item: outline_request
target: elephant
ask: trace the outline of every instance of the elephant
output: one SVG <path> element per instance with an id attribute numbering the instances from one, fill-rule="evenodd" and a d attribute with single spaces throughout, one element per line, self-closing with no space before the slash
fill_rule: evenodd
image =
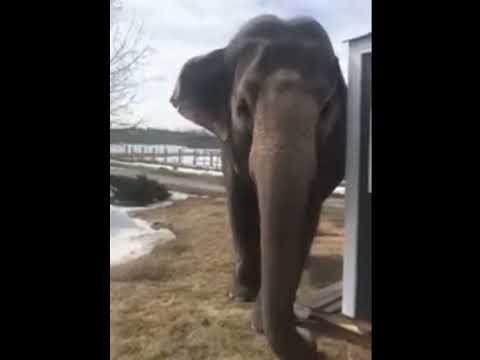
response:
<path id="1" fill-rule="evenodd" d="M 311 335 L 305 328 L 299 327 L 293 310 L 297 289 L 318 226 L 322 205 L 344 177 L 345 167 L 347 87 L 328 34 L 316 20 L 310 17 L 298 17 L 283 19 L 273 15 L 260 15 L 246 22 L 226 46 L 192 58 L 183 65 L 169 102 L 181 116 L 210 131 L 219 139 L 235 259 L 233 282 L 233 296 L 240 301 L 255 301 L 252 317 L 252 327 L 265 335 L 272 350 L 279 359 L 316 359 L 319 355 Z"/>

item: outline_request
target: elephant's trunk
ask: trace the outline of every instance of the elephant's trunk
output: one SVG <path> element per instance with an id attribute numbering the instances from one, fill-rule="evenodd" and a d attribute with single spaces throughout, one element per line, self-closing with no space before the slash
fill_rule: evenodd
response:
<path id="1" fill-rule="evenodd" d="M 294 359 L 305 351 L 305 344 L 295 329 L 294 322 L 293 304 L 308 250 L 309 242 L 307 236 L 307 209 L 309 205 L 312 181 L 311 177 L 305 173 L 305 167 L 309 168 L 314 165 L 313 155 L 300 152 L 294 155 L 288 153 L 276 155 L 274 160 L 267 157 L 258 161 L 258 167 L 255 171 L 257 187 L 260 217 L 261 257 L 261 287 L 260 294 L 264 331 L 274 351 L 283 359 Z M 303 359 L 309 357 L 297 357 Z"/>
<path id="2" fill-rule="evenodd" d="M 281 359 L 309 359 L 312 351 L 295 329 L 294 322 L 293 304 L 310 243 L 308 236 L 308 209 L 311 205 L 311 194 L 316 172 L 315 121 L 310 117 L 315 116 L 314 112 L 303 118 L 301 110 L 294 112 L 298 115 L 294 119 L 292 111 L 285 111 L 285 104 L 277 104 L 275 119 L 268 119 L 269 111 L 263 112 L 263 123 L 256 125 L 250 160 L 250 168 L 256 184 L 260 216 L 261 258 L 261 289 L 260 294 L 264 331 L 274 351 Z M 266 133 L 264 124 L 274 126 L 273 121 L 284 131 Z M 309 123 L 313 128 L 308 131 L 307 127 Z"/>

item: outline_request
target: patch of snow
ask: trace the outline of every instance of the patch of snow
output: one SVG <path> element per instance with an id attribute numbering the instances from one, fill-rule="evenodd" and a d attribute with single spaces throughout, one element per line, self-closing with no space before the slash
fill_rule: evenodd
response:
<path id="1" fill-rule="evenodd" d="M 128 165 L 137 167 L 153 169 L 166 169 L 172 171 L 176 171 L 186 173 L 202 175 L 223 176 L 223 172 L 219 171 L 212 170 L 194 169 L 180 167 L 176 167 L 168 165 L 154 164 L 138 162 L 133 162 L 114 160 L 113 159 L 109 161 L 112 164 L 124 165 Z"/>
<path id="2" fill-rule="evenodd" d="M 115 206 L 110 206 L 110 265 L 115 265 L 129 261 L 141 256 L 147 254 L 158 244 L 174 240 L 176 235 L 168 229 L 153 230 L 147 222 L 137 219 L 130 218 L 124 208 L 120 208 Z"/>
<path id="3" fill-rule="evenodd" d="M 162 202 L 151 206 L 150 208 L 165 208 L 170 206 L 173 205 L 174 202 L 170 200 L 167 200 Z"/>
<path id="4" fill-rule="evenodd" d="M 115 160 L 111 159 L 110 162 L 111 164 L 128 165 L 146 168 L 156 169 L 164 167 L 164 165 L 152 164 L 148 163 L 134 162 L 123 161 Z M 168 166 L 166 167 L 170 168 L 172 167 Z"/>
<path id="5" fill-rule="evenodd" d="M 194 194 L 190 194 L 174 191 L 168 191 L 171 195 L 168 201 L 167 200 L 156 203 L 146 206 L 140 206 L 136 207 L 128 206 L 115 205 L 111 205 L 111 207 L 114 206 L 116 210 L 126 213 L 136 211 L 146 210 L 160 208 L 164 208 L 172 205 L 176 201 L 180 201 L 185 200 L 191 197 L 197 197 L 199 196 Z"/>
<path id="6" fill-rule="evenodd" d="M 197 195 L 171 191 L 171 196 L 169 200 L 161 202 L 145 207 L 130 207 L 110 205 L 110 265 L 114 265 L 124 263 L 146 254 L 150 253 L 153 248 L 158 244 L 167 242 L 175 239 L 175 234 L 168 229 L 152 229 L 149 223 L 140 219 L 132 218 L 128 215 L 129 212 L 170 206 L 176 201 L 186 200 L 190 197 L 197 197 Z"/>
<path id="7" fill-rule="evenodd" d="M 188 199 L 190 197 L 197 197 L 197 195 L 184 193 L 180 192 L 170 191 L 171 197 L 169 198 L 173 201 L 179 201 Z"/>
<path id="8" fill-rule="evenodd" d="M 223 176 L 223 173 L 221 171 L 207 170 L 193 169 L 187 168 L 183 168 L 179 167 L 177 170 L 177 171 L 187 173 L 202 175 L 221 176 Z"/>

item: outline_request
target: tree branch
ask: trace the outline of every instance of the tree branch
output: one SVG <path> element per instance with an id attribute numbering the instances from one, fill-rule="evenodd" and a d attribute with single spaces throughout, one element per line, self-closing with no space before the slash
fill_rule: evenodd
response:
<path id="1" fill-rule="evenodd" d="M 143 26 L 136 21 L 132 16 L 127 25 L 120 17 L 121 12 L 124 10 L 120 0 L 110 0 L 110 48 L 110 126 L 125 122 L 119 119 L 129 115 L 130 107 L 134 103 L 140 82 L 138 78 L 138 70 L 145 65 L 145 61 L 151 53 L 151 49 L 147 46 L 143 46 Z"/>

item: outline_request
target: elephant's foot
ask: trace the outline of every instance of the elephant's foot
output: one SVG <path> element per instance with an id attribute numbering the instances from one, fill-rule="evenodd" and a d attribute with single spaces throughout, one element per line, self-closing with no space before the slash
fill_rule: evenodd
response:
<path id="1" fill-rule="evenodd" d="M 323 359 L 324 354 L 322 353 L 318 353 L 317 351 L 317 347 L 316 343 L 315 338 L 312 333 L 308 330 L 304 328 L 300 327 L 296 327 L 297 332 L 302 338 L 310 349 L 318 355 L 315 359 Z"/>
<path id="2" fill-rule="evenodd" d="M 326 356 L 322 353 L 317 351 L 317 347 L 315 339 L 309 331 L 303 328 L 295 327 L 293 333 L 285 334 L 280 335 L 278 331 L 271 331 L 270 334 L 266 331 L 267 339 L 272 349 L 278 358 L 284 360 L 295 360 L 299 359 L 306 360 L 324 360 Z"/>
<path id="3" fill-rule="evenodd" d="M 260 288 L 259 269 L 255 264 L 248 263 L 245 261 L 237 264 L 234 275 L 233 284 L 233 289 L 229 296 L 237 301 L 242 302 L 250 302 L 255 301 Z"/>
<path id="4" fill-rule="evenodd" d="M 259 307 L 258 302 L 256 302 L 254 308 L 252 312 L 251 325 L 252 329 L 258 334 L 264 334 L 264 330 L 262 316 L 261 310 Z"/>
<path id="5" fill-rule="evenodd" d="M 309 330 L 301 326 L 302 321 L 295 317 L 295 331 L 297 335 L 292 337 L 288 335 L 288 339 L 278 339 L 284 337 L 273 331 L 269 336 L 267 333 L 267 337 L 274 351 L 280 359 L 293 360 L 293 359 L 318 360 L 322 360 L 326 359 L 325 354 L 317 351 L 317 347 L 315 338 Z M 252 312 L 251 325 L 252 329 L 258 334 L 265 335 L 265 331 L 263 322 L 261 309 L 257 299 L 257 302 Z M 296 337 L 297 341 L 294 340 Z"/>
<path id="6" fill-rule="evenodd" d="M 245 286 L 236 284 L 237 285 L 234 285 L 233 289 L 228 295 L 230 299 L 240 302 L 254 302 L 257 296 L 258 290 L 255 288 Z"/>
<path id="7" fill-rule="evenodd" d="M 251 328 L 258 334 L 263 335 L 264 331 L 263 322 L 260 316 L 256 314 L 256 311 L 254 311 L 251 320 Z M 303 323 L 303 320 L 296 318 L 295 321 L 295 325 L 299 326 L 298 327 L 297 329 L 301 329 L 306 330 L 300 327 Z"/>
<path id="8" fill-rule="evenodd" d="M 323 352 L 318 350 L 317 347 L 316 340 L 314 336 L 310 330 L 308 330 L 300 325 L 296 326 L 296 330 L 305 341 L 310 348 L 314 351 L 316 355 L 315 360 L 325 360 L 327 359 L 327 355 Z M 303 321 L 299 320 L 297 321 L 300 323 Z"/>
<path id="9" fill-rule="evenodd" d="M 254 331 L 259 334 L 264 334 L 264 330 L 262 317 L 261 310 L 258 305 L 258 303 L 256 303 L 252 312 L 251 322 L 251 326 Z M 297 327 L 297 329 L 303 329 L 303 331 L 308 331 L 301 327 L 304 322 L 304 320 L 303 320 L 296 315 L 294 320 Z"/>

